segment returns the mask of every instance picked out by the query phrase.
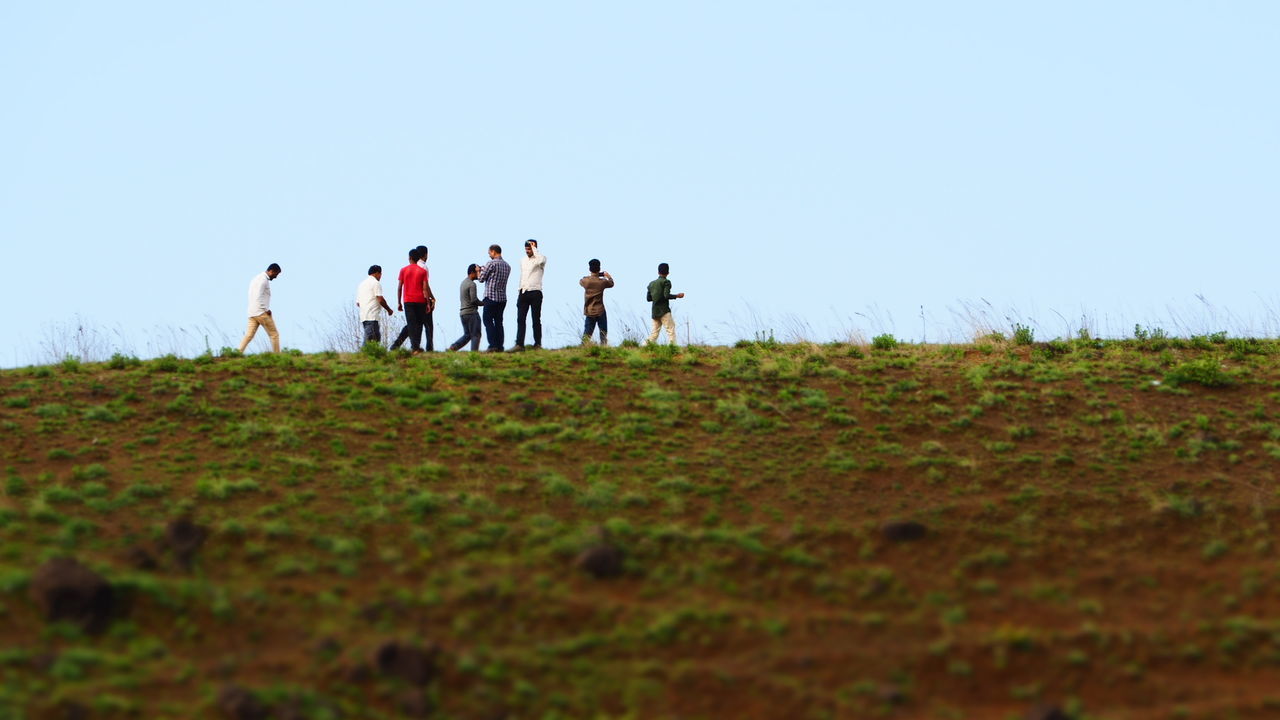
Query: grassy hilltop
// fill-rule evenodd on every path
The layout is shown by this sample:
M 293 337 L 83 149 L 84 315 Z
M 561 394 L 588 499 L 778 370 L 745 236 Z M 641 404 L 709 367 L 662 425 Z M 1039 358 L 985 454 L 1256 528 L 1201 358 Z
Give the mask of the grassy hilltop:
M 1280 507 L 1275 479 L 1280 433 L 1280 345 L 1217 337 L 950 346 L 740 344 L 737 348 L 588 348 L 507 355 L 271 355 L 56 365 L 0 372 L 3 487 L 0 493 L 0 718 L 660 718 L 1170 718 L 1274 717 L 1280 707 L 1280 577 L 1272 524 Z

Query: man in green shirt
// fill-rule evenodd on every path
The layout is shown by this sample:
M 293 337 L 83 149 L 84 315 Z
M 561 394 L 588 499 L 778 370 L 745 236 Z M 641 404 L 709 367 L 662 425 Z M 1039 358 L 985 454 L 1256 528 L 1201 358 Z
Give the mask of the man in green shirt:
M 651 331 L 646 342 L 651 344 L 656 342 L 661 329 L 665 329 L 672 345 L 676 345 L 676 329 L 669 303 L 670 300 L 683 298 L 685 293 L 671 294 L 672 285 L 668 278 L 670 266 L 666 263 L 661 263 L 658 267 L 658 278 L 649 283 L 647 290 L 647 301 L 652 302 L 652 322 Z

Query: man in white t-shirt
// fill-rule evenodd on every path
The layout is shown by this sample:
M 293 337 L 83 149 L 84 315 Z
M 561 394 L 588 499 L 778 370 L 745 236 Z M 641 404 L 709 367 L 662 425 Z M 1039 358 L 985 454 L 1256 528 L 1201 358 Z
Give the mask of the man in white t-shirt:
M 394 314 L 385 299 L 380 281 L 383 272 L 379 265 L 372 265 L 368 271 L 368 275 L 358 286 L 356 292 L 356 302 L 359 312 L 363 330 L 363 339 L 365 344 L 381 342 L 380 323 L 383 309 L 389 315 Z
M 540 350 L 542 346 L 542 333 L 541 312 L 543 301 L 543 279 L 547 258 L 539 252 L 537 239 L 529 239 L 524 244 L 525 256 L 521 258 L 519 294 L 517 300 L 517 328 L 516 343 L 510 352 L 517 352 L 525 350 L 526 318 L 532 310 L 532 323 L 533 347 Z
M 270 307 L 271 292 L 270 283 L 281 274 L 281 267 L 276 263 L 271 263 L 266 271 L 255 276 L 251 281 L 248 291 L 248 326 L 238 350 L 243 353 L 255 335 L 259 326 L 265 329 L 271 341 L 273 352 L 280 352 L 279 336 Z

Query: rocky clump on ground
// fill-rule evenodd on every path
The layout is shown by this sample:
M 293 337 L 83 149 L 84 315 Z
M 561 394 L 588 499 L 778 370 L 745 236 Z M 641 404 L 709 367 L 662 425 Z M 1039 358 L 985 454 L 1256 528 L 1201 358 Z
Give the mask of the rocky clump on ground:
M 616 546 L 609 544 L 602 544 L 584 550 L 576 559 L 575 564 L 579 569 L 597 578 L 612 578 L 620 576 L 623 570 L 625 556 L 622 550 Z
M 167 548 L 174 558 L 177 565 L 185 570 L 190 570 L 197 553 L 207 538 L 209 533 L 208 528 L 197 524 L 189 518 L 181 518 L 172 522 L 166 527 L 165 538 Z
M 50 622 L 66 621 L 77 625 L 90 634 L 98 634 L 107 628 L 121 607 L 118 594 L 114 587 L 100 575 L 72 558 L 56 558 L 47 562 L 35 572 L 29 592 L 36 605 Z
M 928 532 L 927 528 L 921 523 L 914 521 L 893 521 L 884 524 L 881 528 L 881 532 L 884 538 L 892 542 L 903 542 L 919 540 L 924 538 Z

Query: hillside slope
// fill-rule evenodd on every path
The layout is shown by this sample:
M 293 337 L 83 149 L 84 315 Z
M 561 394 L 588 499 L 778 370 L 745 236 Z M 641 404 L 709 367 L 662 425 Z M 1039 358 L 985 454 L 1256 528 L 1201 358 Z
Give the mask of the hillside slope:
M 0 373 L 0 417 L 5 477 L 0 506 L 0 680 L 0 717 L 705 718 L 1009 717 L 1044 703 L 1081 718 L 1271 717 L 1280 699 L 1280 584 L 1271 521 L 1277 510 L 1275 466 L 1280 453 L 1280 369 L 1272 342 L 1159 341 L 870 349 L 839 345 L 578 349 L 511 355 L 210 357 L 31 368 Z

